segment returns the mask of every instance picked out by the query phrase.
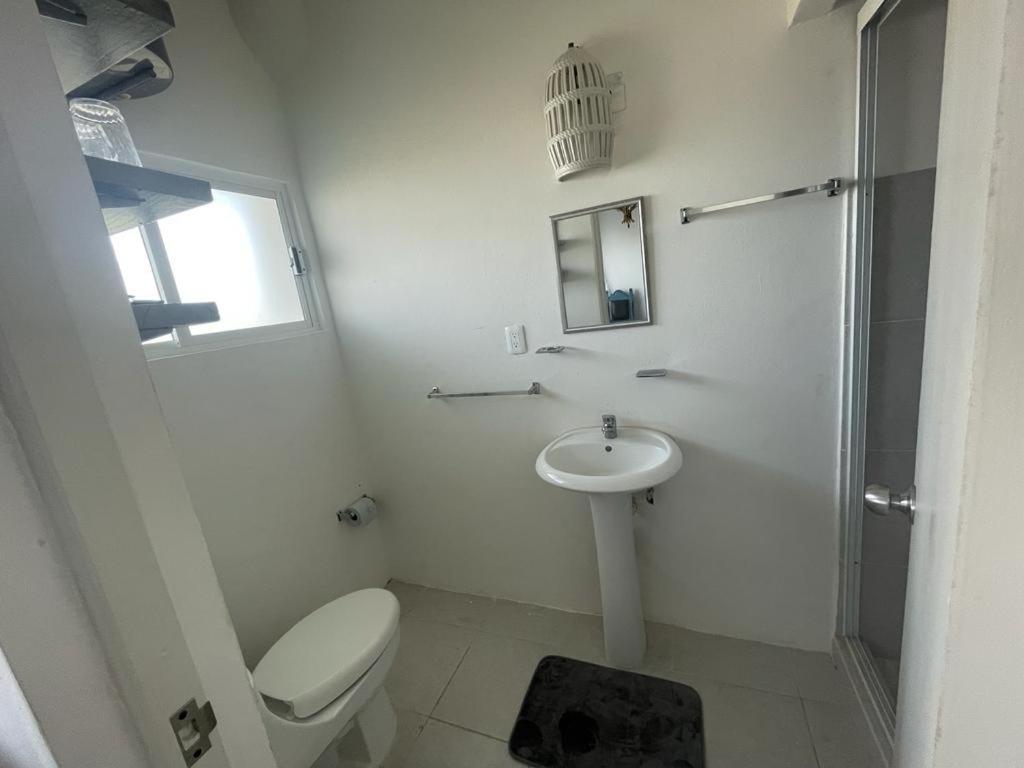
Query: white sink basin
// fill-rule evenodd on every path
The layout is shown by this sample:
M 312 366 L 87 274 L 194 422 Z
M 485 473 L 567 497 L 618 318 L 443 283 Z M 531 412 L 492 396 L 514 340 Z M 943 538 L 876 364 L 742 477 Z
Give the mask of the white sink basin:
M 681 451 L 672 439 L 658 431 L 635 427 L 619 427 L 617 438 L 606 439 L 598 426 L 569 431 L 557 438 L 542 450 L 536 461 L 536 471 L 541 478 L 552 484 L 566 489 L 590 493 L 615 493 L 634 492 L 658 485 L 675 475 L 682 466 Z
M 587 493 L 592 513 L 601 592 L 606 661 L 612 665 L 629 669 L 641 666 L 646 648 L 646 641 L 634 537 L 631 493 L 655 486 L 674 476 L 682 466 L 681 451 L 670 437 L 654 430 L 634 427 L 619 427 L 615 438 L 605 438 L 600 426 L 573 430 L 558 437 L 542 450 L 535 463 L 537 474 L 546 481 L 563 489 Z

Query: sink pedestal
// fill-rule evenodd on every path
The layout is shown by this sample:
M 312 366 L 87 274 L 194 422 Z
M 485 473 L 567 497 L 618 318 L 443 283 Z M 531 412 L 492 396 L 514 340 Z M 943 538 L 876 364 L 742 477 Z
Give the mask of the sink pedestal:
M 549 443 L 539 454 L 535 464 L 536 472 L 543 480 L 564 489 L 588 494 L 593 519 L 602 602 L 606 659 L 612 666 L 629 669 L 638 667 L 643 661 L 646 645 L 633 526 L 632 492 L 657 486 L 673 477 L 682 467 L 682 453 L 672 438 L 654 430 L 631 426 L 618 428 L 614 437 L 606 427 L 586 427 L 569 431 Z M 615 417 L 606 416 L 604 421 L 609 422 Z
M 646 648 L 646 639 L 641 602 L 632 515 L 632 499 L 629 493 L 600 493 L 589 495 L 594 528 L 602 603 L 605 650 L 607 662 L 616 667 L 629 669 L 639 667 L 643 660 Z

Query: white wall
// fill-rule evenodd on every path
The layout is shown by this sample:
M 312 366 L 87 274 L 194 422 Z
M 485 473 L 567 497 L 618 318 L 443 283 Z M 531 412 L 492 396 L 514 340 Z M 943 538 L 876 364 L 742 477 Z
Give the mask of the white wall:
M 1019 391 L 1024 362 L 1024 316 L 1020 304 L 1024 275 L 1020 252 L 1024 229 L 1020 214 L 1024 199 L 1018 180 L 1024 172 L 1024 62 L 1024 4 L 1019 0 L 951 0 L 942 108 L 917 471 L 919 502 L 913 533 L 897 739 L 897 764 L 902 768 L 952 768 L 956 766 L 1016 766 L 1024 764 L 1024 746 L 1018 736 L 1024 674 L 1019 642 L 1024 630 L 1024 572 L 1018 551 L 1024 528 L 1021 514 L 1024 414 Z
M 357 530 L 338 525 L 334 511 L 371 488 L 355 437 L 338 346 L 327 308 L 326 330 L 301 337 L 158 360 L 149 367 L 248 665 L 254 665 L 266 649 L 300 617 L 329 600 L 354 589 L 383 583 L 387 577 L 387 560 L 379 525 Z M 237 33 L 223 0 L 174 0 L 177 28 L 166 37 L 175 72 L 175 83 L 162 95 L 124 105 L 124 113 L 139 149 L 286 181 L 298 202 L 306 249 L 315 256 L 316 249 L 305 217 L 291 142 L 275 88 Z
M 309 40 L 299 44 L 261 18 L 261 3 L 233 0 L 240 25 L 283 82 L 362 433 L 395 555 L 394 575 L 414 582 L 589 611 L 599 607 L 591 525 L 584 499 L 543 484 L 532 471 L 536 453 L 561 430 L 597 422 L 601 412 L 671 432 L 684 448 L 684 468 L 637 521 L 646 612 L 654 619 L 714 632 L 812 648 L 827 649 L 835 610 L 837 547 L 836 460 L 843 203 L 814 197 L 711 217 L 681 228 L 677 209 L 851 174 L 854 93 L 854 17 L 843 10 L 788 31 L 784 4 L 753 1 L 540 2 L 306 2 Z M 639 194 L 648 194 L 655 327 L 566 336 L 561 335 L 548 215 Z M 608 71 L 624 71 L 630 108 L 618 116 L 615 167 L 556 184 L 544 150 L 543 83 L 548 68 L 570 39 L 587 46 Z M 517 387 L 535 379 L 544 385 L 545 397 L 451 403 L 428 401 L 423 395 L 435 384 L 451 390 Z M 507 357 L 503 351 L 502 327 L 523 320 L 531 345 L 570 343 L 563 355 Z M 297 78 L 289 83 L 279 49 L 306 51 Z M 634 371 L 657 365 L 674 370 L 668 379 L 636 380 Z
M 151 765 L 119 692 L 48 511 L 42 500 L 13 427 L 0 403 L 0 517 L 3 521 L 3 534 L 0 538 L 0 581 L 5 585 L 0 605 L 0 750 L 0 764 L 6 768 L 56 768 L 55 756 L 67 765 L 132 767 Z M 74 713 L 88 712 L 88 717 L 75 717 Z

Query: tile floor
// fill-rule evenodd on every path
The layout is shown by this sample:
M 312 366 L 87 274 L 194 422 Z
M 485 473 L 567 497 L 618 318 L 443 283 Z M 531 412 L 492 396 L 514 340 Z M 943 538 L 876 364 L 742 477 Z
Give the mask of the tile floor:
M 386 686 L 399 717 L 398 734 L 386 768 L 495 768 L 521 765 L 508 757 L 506 741 L 536 663 L 545 655 L 558 654 L 602 664 L 603 651 L 600 618 L 392 582 L 389 586 L 402 604 L 400 649 Z M 700 692 L 704 706 L 707 768 L 877 768 L 882 765 L 843 672 L 834 666 L 829 656 L 703 634 L 652 623 L 648 625 L 648 656 L 640 672 L 686 683 Z

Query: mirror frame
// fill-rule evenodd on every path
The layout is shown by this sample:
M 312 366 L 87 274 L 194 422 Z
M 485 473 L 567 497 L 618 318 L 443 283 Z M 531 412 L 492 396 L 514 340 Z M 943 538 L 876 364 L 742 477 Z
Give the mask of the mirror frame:
M 554 215 L 550 217 L 556 260 L 556 278 L 563 334 L 591 331 L 610 330 L 653 324 L 653 317 L 649 283 L 650 283 L 646 244 L 644 199 L 642 195 Z M 562 278 L 562 267 L 557 224 L 564 220 L 617 208 L 632 203 L 637 203 L 636 223 L 640 226 L 640 252 L 642 264 L 644 301 L 647 319 L 624 322 L 574 327 L 568 327 Z

